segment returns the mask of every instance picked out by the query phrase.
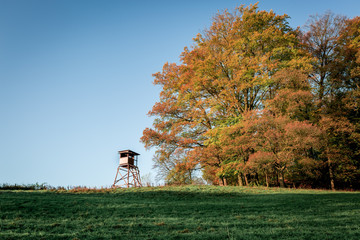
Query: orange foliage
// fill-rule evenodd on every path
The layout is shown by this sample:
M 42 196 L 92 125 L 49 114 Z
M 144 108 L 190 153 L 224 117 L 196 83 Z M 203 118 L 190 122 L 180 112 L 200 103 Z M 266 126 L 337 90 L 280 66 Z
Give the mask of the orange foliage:
M 196 169 L 201 169 L 205 180 L 214 184 L 260 184 L 285 186 L 285 184 L 300 185 L 308 183 L 323 187 L 321 181 L 333 181 L 348 178 L 350 182 L 360 181 L 359 163 L 354 160 L 360 155 L 359 138 L 359 109 L 360 19 L 356 18 L 342 22 L 345 18 L 328 14 L 313 17 L 306 33 L 291 29 L 287 22 L 288 16 L 260 10 L 255 5 L 237 7 L 233 12 L 225 11 L 216 15 L 210 28 L 194 37 L 194 46 L 183 50 L 180 64 L 166 63 L 163 67 L 162 71 L 154 74 L 154 83 L 162 88 L 159 100 L 148 114 L 155 118 L 152 128 L 146 128 L 141 139 L 146 148 L 157 148 L 154 160 L 155 166 L 166 180 L 173 183 L 191 183 Z M 345 165 L 339 159 L 342 154 L 346 154 Z M 329 51 L 321 55 L 322 46 Z M 349 153 L 350 148 L 356 149 L 356 153 Z M 341 141 L 340 151 L 335 150 L 340 146 L 336 141 Z M 317 42 L 320 37 L 324 44 Z

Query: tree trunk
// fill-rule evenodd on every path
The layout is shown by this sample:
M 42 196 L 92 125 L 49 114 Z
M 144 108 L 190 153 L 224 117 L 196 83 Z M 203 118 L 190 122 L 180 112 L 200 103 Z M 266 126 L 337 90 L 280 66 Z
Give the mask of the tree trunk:
M 224 184 L 224 186 L 227 186 L 227 182 L 226 178 L 223 178 Z
M 269 174 L 265 173 L 266 185 L 268 188 L 269 186 L 268 175 Z
M 325 76 L 324 75 L 320 77 L 319 86 L 319 101 L 318 106 L 319 110 L 321 108 L 323 104 L 323 100 L 325 89 L 324 83 L 325 79 Z
M 279 183 L 281 188 L 285 188 L 284 175 L 282 170 L 279 174 Z
M 255 173 L 255 182 L 258 187 L 260 184 L 259 180 L 258 175 L 259 174 Z
M 190 182 L 188 183 L 192 184 L 193 183 L 192 178 L 192 171 L 190 170 L 188 170 L 189 174 L 189 180 Z
M 242 174 L 240 172 L 238 175 L 238 182 L 239 186 L 243 186 Z
M 220 176 L 218 182 L 219 182 L 219 186 L 223 186 L 224 185 L 223 180 L 222 176 L 221 178 Z
M 335 191 L 334 175 L 333 173 L 332 164 L 331 164 L 332 162 L 329 156 L 327 156 L 328 161 L 327 162 L 329 170 L 330 184 L 331 190 Z
M 247 174 L 244 174 L 244 177 L 246 186 L 248 186 L 248 183 Z

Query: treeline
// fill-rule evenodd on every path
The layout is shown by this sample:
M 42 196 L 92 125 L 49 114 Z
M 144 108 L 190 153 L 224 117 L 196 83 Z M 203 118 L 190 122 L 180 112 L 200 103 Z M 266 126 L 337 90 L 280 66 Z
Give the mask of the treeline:
M 29 191 L 43 191 L 45 190 L 51 192 L 60 192 L 79 193 L 83 192 L 88 193 L 92 193 L 111 192 L 116 192 L 116 188 L 108 187 L 104 187 L 96 188 L 98 187 L 77 186 L 59 186 L 55 187 L 45 183 L 25 184 L 9 184 L 5 183 L 0 185 L 0 191 L 2 190 Z
M 0 185 L 0 190 L 46 190 L 53 187 L 46 185 L 48 184 L 43 183 L 39 184 L 40 183 L 30 184 L 9 184 L 5 183 Z
M 162 71 L 154 74 L 154 84 L 161 86 L 160 101 L 155 104 L 148 115 L 156 117 L 152 128 L 145 129 L 141 140 L 147 148 L 155 147 L 154 164 L 167 183 L 185 184 L 194 181 L 194 172 L 201 169 L 203 178 L 209 183 L 223 185 L 251 185 L 304 187 L 342 189 L 349 188 L 360 189 L 360 124 L 359 120 L 360 92 L 359 88 L 360 68 L 360 16 L 351 19 L 328 12 L 322 15 L 312 16 L 304 29 L 292 29 L 287 22 L 288 15 L 278 15 L 271 11 L 260 11 L 256 5 L 237 7 L 233 12 L 225 11 L 215 17 L 211 27 L 194 38 L 194 46 L 183 50 L 180 64 L 166 63 Z

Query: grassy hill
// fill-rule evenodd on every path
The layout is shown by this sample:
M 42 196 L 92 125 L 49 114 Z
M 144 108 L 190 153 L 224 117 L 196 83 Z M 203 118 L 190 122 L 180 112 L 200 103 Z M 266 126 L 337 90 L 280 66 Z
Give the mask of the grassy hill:
M 103 191 L 92 191 L 86 192 L 78 191 L 0 191 L 0 239 L 184 239 L 360 239 L 360 192 L 334 192 L 314 190 L 297 190 L 236 187 L 196 186 L 182 186 L 180 187 L 161 187 Z

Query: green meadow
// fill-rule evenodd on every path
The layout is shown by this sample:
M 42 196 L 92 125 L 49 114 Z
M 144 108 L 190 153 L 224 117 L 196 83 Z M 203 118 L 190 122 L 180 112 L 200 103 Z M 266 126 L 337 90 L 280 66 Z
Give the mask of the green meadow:
M 180 186 L 178 187 L 148 187 L 133 189 L 123 189 L 96 191 L 77 191 L 55 190 L 22 191 L 4 190 L 0 191 L 0 239 L 325 239 L 360 239 L 360 192 L 335 192 L 315 190 L 297 190 L 273 188 L 226 187 L 210 186 Z

